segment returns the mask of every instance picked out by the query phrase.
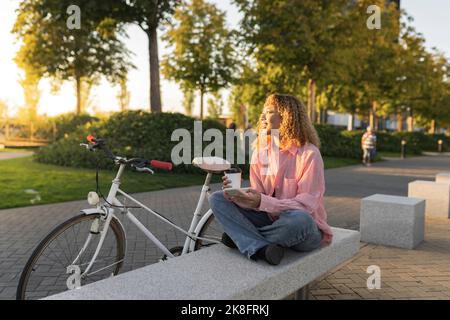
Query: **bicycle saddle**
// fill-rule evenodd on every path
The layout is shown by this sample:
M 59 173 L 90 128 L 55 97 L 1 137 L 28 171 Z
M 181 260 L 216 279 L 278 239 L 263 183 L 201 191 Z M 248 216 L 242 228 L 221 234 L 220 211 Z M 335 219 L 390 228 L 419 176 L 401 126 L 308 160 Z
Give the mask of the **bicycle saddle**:
M 230 169 L 231 165 L 232 164 L 228 161 L 222 158 L 218 157 L 197 157 L 193 159 L 192 164 L 197 167 L 205 171 L 209 172 L 213 172 L 217 173 Z

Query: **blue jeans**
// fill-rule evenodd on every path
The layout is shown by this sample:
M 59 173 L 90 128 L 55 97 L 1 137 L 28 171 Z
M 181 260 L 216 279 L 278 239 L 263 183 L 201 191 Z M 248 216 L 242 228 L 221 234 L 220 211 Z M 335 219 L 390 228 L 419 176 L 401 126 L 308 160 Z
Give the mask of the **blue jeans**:
M 234 241 L 241 253 L 245 254 L 249 258 L 264 246 L 271 244 L 276 244 L 281 246 L 290 248 L 296 251 L 311 251 L 321 246 L 322 234 L 310 214 L 297 210 L 290 210 L 282 212 L 278 220 L 272 221 L 266 212 L 247 209 L 243 209 L 225 198 L 222 191 L 216 191 L 209 198 L 209 202 L 214 215 L 230 238 Z
M 366 163 L 370 163 L 374 161 L 376 153 L 376 149 L 374 148 L 363 148 L 363 161 Z

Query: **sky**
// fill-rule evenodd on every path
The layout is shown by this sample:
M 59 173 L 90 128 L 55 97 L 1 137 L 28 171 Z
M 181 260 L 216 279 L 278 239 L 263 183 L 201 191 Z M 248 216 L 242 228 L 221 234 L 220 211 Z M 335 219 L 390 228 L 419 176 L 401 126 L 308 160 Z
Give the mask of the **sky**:
M 18 81 L 23 75 L 12 60 L 20 47 L 11 31 L 16 15 L 15 10 L 20 2 L 19 0 L 0 0 L 1 4 L 0 11 L 0 100 L 6 101 L 13 114 L 24 102 L 22 89 Z M 401 5 L 414 19 L 413 26 L 425 37 L 427 48 L 436 47 L 450 58 L 450 21 L 447 16 L 450 11 L 450 0 L 402 0 Z M 133 52 L 132 61 L 137 68 L 130 71 L 128 84 L 131 94 L 130 109 L 140 109 L 149 110 L 149 86 L 147 38 L 143 31 L 136 26 L 131 26 L 127 29 L 129 37 L 125 42 L 129 50 Z M 51 93 L 49 80 L 43 79 L 40 84 L 42 95 L 38 109 L 40 114 L 51 116 L 62 113 L 75 111 L 76 103 L 73 83 L 64 83 L 57 95 Z M 103 80 L 99 86 L 95 88 L 92 94 L 93 105 L 102 111 L 118 111 L 119 107 L 116 97 L 118 89 Z M 170 112 L 183 112 L 182 104 L 183 96 L 177 84 L 162 78 L 161 84 L 163 111 Z M 208 0 L 226 12 L 228 27 L 237 27 L 241 16 L 236 7 L 228 0 Z M 165 44 L 160 40 L 159 47 L 160 60 L 168 51 Z M 223 89 L 222 94 L 225 102 L 227 101 L 228 91 Z M 199 104 L 196 100 L 194 114 L 199 114 Z M 226 107 L 223 113 L 227 113 Z

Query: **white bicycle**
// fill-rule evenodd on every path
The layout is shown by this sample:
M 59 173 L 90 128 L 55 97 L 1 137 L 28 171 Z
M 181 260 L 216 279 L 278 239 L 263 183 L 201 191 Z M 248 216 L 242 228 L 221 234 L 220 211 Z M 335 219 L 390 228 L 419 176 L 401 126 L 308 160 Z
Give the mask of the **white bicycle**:
M 202 215 L 201 210 L 205 200 L 209 195 L 211 178 L 214 173 L 221 173 L 230 168 L 230 163 L 226 160 L 214 157 L 204 158 L 195 158 L 193 164 L 207 172 L 206 177 L 189 229 L 185 230 L 120 189 L 121 177 L 126 167 L 130 166 L 141 172 L 154 173 L 150 167 L 168 170 L 172 169 L 171 163 L 154 160 L 150 161 L 138 158 L 129 159 L 117 156 L 112 153 L 104 140 L 88 136 L 89 144 L 80 144 L 91 151 L 101 150 L 119 166 L 118 172 L 112 183 L 107 198 L 103 197 L 98 186 L 98 169 L 96 174 L 97 186 L 96 192 L 90 192 L 88 196 L 88 203 L 96 207 L 83 210 L 81 214 L 69 219 L 58 226 L 45 237 L 36 248 L 26 264 L 20 278 L 16 295 L 16 299 L 38 299 L 64 291 L 78 288 L 89 283 L 113 276 L 118 274 L 124 262 L 126 251 L 126 240 L 125 229 L 116 214 L 121 214 L 127 218 L 151 240 L 164 254 L 161 261 L 192 252 L 201 248 L 215 244 L 220 243 L 223 230 L 214 218 L 211 209 Z M 133 208 L 143 209 L 186 235 L 184 246 L 176 247 L 169 249 L 156 238 L 131 212 Z M 131 201 L 133 205 L 124 204 L 125 199 Z M 118 195 L 124 196 L 124 200 L 119 202 Z

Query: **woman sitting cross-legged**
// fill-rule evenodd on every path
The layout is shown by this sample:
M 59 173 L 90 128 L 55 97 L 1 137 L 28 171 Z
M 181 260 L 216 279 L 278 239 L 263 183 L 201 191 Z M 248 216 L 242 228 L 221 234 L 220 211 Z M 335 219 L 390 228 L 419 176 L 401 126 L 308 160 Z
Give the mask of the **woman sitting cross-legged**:
M 258 126 L 259 135 L 256 142 L 250 165 L 250 177 L 251 189 L 236 196 L 229 196 L 223 191 L 217 191 L 210 196 L 209 202 L 215 216 L 224 229 L 222 241 L 226 246 L 238 248 L 241 253 L 254 260 L 262 259 L 273 265 L 279 264 L 284 256 L 284 248 L 290 248 L 297 251 L 310 251 L 318 248 L 322 245 L 331 243 L 332 233 L 327 221 L 327 216 L 324 206 L 323 199 L 325 188 L 323 161 L 319 150 L 320 142 L 317 134 L 307 114 L 305 106 L 294 96 L 274 94 L 267 98 Z M 223 176 L 223 189 L 230 187 L 230 180 Z

